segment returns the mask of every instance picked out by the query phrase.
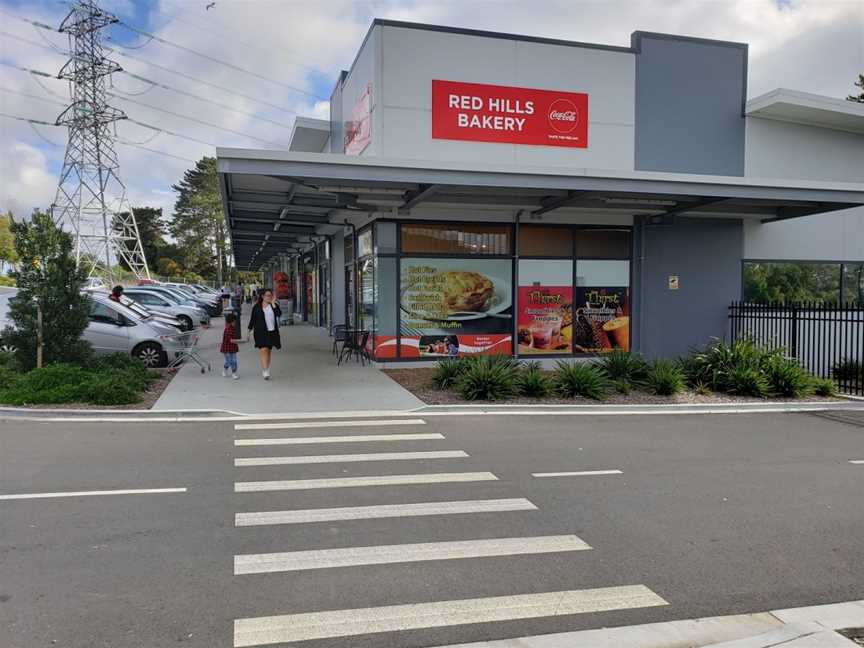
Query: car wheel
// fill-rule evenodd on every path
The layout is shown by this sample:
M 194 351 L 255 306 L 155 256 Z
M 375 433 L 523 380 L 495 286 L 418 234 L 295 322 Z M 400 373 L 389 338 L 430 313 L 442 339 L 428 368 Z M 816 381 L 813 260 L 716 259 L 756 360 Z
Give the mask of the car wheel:
M 178 315 L 178 319 L 181 323 L 184 331 L 191 331 L 194 326 L 192 319 L 188 316 L 184 315 Z
M 139 360 L 148 368 L 154 368 L 160 366 L 162 359 L 162 349 L 160 345 L 151 342 L 147 342 L 136 347 L 133 351 L 132 355 Z

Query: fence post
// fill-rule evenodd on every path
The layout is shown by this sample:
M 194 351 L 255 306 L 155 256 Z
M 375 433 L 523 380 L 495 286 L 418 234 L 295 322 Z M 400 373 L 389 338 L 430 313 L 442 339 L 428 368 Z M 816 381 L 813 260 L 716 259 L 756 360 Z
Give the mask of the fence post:
M 798 340 L 798 304 L 793 302 L 791 312 L 792 316 L 791 321 L 791 328 L 790 355 L 797 360 Z

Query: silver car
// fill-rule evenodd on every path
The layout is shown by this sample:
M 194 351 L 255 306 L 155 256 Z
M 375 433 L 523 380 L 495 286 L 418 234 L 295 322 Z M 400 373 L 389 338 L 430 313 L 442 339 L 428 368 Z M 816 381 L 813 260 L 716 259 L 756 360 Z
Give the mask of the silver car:
M 160 322 L 151 315 L 144 314 L 143 310 L 137 311 L 109 299 L 105 295 L 88 291 L 90 302 L 90 321 L 82 336 L 93 348 L 94 352 L 101 354 L 121 352 L 136 357 L 149 367 L 163 366 L 170 360 L 175 358 L 183 348 L 182 335 L 177 328 L 166 322 Z M 8 318 L 9 300 L 17 294 L 17 290 L 0 292 L 0 330 L 13 323 Z M 0 346 L 9 351 L 15 351 L 5 346 L 1 339 Z
M 203 309 L 173 300 L 168 296 L 149 290 L 140 290 L 136 288 L 126 288 L 123 295 L 133 300 L 150 311 L 172 315 L 182 323 L 184 330 L 189 331 L 198 326 L 209 325 L 210 317 Z
M 166 296 L 179 303 L 203 309 L 212 316 L 214 315 L 207 301 L 199 299 L 184 292 L 168 286 L 148 284 L 146 285 L 136 286 L 135 290 L 154 292 Z
M 119 352 L 128 353 L 139 360 L 148 367 L 163 366 L 178 355 L 183 347 L 182 334 L 169 325 L 157 321 L 152 315 L 144 316 L 124 305 L 99 295 L 91 294 L 90 322 L 83 336 L 92 346 L 96 353 L 103 354 Z

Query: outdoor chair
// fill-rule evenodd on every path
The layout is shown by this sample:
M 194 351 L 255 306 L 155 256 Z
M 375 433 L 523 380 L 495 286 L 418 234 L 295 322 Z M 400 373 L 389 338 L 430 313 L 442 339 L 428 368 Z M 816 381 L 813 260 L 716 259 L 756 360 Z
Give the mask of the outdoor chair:
M 347 327 L 344 325 L 334 325 L 331 332 L 333 339 L 332 355 L 338 356 L 339 352 L 339 343 L 345 344 Z

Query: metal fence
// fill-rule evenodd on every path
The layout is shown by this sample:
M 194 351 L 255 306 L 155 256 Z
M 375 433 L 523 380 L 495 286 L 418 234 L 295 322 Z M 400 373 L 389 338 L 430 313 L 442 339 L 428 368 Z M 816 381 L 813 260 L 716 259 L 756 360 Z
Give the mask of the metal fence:
M 864 396 L 864 304 L 855 302 L 843 303 L 799 302 L 794 303 L 752 302 L 733 302 L 729 308 L 730 334 L 732 340 L 747 338 L 769 348 L 783 348 L 813 374 L 833 379 L 842 393 Z

